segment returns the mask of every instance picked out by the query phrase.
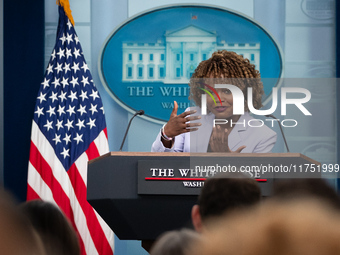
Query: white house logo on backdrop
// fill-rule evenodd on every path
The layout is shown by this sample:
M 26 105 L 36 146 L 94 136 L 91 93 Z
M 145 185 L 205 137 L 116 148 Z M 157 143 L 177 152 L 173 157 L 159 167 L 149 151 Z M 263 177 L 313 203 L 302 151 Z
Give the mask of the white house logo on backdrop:
M 268 32 L 259 24 L 251 18 L 227 9 L 206 5 L 181 4 L 165 6 L 138 14 L 129 19 L 113 31 L 104 44 L 99 58 L 99 73 L 104 86 L 115 101 L 125 109 L 132 113 L 142 108 L 146 113 L 142 117 L 157 123 L 163 123 L 168 120 L 173 107 L 173 102 L 177 100 L 179 111 L 183 111 L 192 104 L 188 98 L 190 91 L 188 84 L 190 79 L 199 63 L 211 57 L 213 52 L 223 49 L 236 52 L 248 59 L 261 73 L 261 78 L 274 78 L 263 83 L 265 95 L 264 99 L 270 98 L 272 88 L 278 85 L 278 81 L 282 74 L 282 58 L 280 48 Z
M 225 40 L 217 41 L 217 32 L 213 31 L 208 31 L 194 25 L 190 25 L 175 31 L 166 31 L 164 36 L 165 40 L 159 39 L 155 42 L 151 43 L 139 42 L 124 42 L 122 46 L 123 50 L 123 58 L 122 63 L 123 67 L 122 78 L 123 81 L 131 82 L 158 81 L 167 84 L 179 84 L 188 83 L 197 66 L 201 61 L 206 60 L 211 57 L 212 53 L 218 50 L 224 50 L 233 51 L 245 57 L 254 65 L 256 69 L 260 71 L 260 43 L 238 43 L 231 40 L 227 42 Z

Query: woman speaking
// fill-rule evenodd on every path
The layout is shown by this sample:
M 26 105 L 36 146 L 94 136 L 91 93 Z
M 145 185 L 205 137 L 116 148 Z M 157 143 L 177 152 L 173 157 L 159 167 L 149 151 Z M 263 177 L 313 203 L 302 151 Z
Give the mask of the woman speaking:
M 250 62 L 242 56 L 230 51 L 222 50 L 214 53 L 210 59 L 201 62 L 196 69 L 190 81 L 190 99 L 193 99 L 196 105 L 201 107 L 191 107 L 181 114 L 177 115 L 178 105 L 174 101 L 174 107 L 169 120 L 162 128 L 152 146 L 152 152 L 217 152 L 270 153 L 276 141 L 277 136 L 275 132 L 259 121 L 250 116 L 247 101 L 247 88 L 252 86 L 252 103 L 255 109 L 260 109 L 262 106 L 261 100 L 264 93 L 263 89 L 263 85 L 260 79 L 260 74 Z M 233 96 L 230 90 L 226 88 L 214 88 L 214 83 L 221 83 L 226 84 L 230 84 L 237 87 L 243 92 L 245 114 L 233 115 Z M 203 112 L 201 106 L 202 94 L 207 94 L 204 96 L 206 103 L 206 114 L 202 114 Z

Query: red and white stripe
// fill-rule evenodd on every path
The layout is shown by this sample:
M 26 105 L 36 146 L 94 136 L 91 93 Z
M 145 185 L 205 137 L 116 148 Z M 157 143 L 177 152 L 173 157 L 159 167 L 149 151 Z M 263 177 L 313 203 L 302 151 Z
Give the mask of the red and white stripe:
M 86 197 L 87 173 L 87 161 L 109 152 L 106 127 L 90 145 L 88 149 L 78 158 L 67 172 L 56 155 L 51 145 L 40 130 L 37 124 L 33 121 L 32 127 L 31 146 L 29 163 L 28 178 L 27 200 L 40 199 L 54 203 L 61 209 L 70 220 L 77 232 L 80 240 L 81 254 L 94 255 L 100 255 L 113 254 L 114 246 L 114 235 L 112 231 L 98 214 L 87 201 Z

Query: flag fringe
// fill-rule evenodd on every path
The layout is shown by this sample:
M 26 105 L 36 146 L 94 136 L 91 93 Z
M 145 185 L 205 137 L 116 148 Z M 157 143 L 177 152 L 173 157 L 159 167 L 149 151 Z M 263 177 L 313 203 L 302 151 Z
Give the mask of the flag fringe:
M 71 12 L 69 1 L 67 0 L 56 0 L 56 4 L 62 6 L 64 9 L 65 13 L 69 19 L 73 26 L 74 26 L 74 20 L 72 14 L 72 10 Z

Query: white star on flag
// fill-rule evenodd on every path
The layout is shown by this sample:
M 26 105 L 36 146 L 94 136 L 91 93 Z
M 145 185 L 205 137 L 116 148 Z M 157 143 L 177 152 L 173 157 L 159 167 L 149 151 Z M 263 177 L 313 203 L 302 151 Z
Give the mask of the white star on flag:
M 46 101 L 46 98 L 45 100 L 46 93 L 44 94 L 43 95 L 41 91 L 40 94 L 40 95 L 37 99 L 41 100 L 40 101 L 40 105 L 42 102 L 42 101 Z
M 56 144 L 61 143 L 60 136 L 62 135 L 59 135 L 55 134 L 55 138 L 51 140 L 55 141 L 55 145 L 58 145 Z
M 73 89 L 75 86 L 75 85 L 79 85 L 78 81 L 78 77 L 76 78 L 72 76 L 72 81 L 69 82 L 73 85 Z
M 79 63 L 75 64 L 77 63 L 74 62 L 72 67 L 70 68 L 73 69 L 74 73 L 76 74 L 77 71 L 80 70 L 79 67 Z
M 49 79 L 48 81 L 45 77 L 44 80 L 44 81 L 45 82 L 41 83 L 44 87 L 44 89 L 47 87 L 49 87 Z
M 38 114 L 38 117 L 39 119 L 40 115 L 44 115 L 43 111 L 44 107 L 40 108 L 38 107 L 40 106 L 37 106 L 37 110 L 34 112 Z
M 75 138 L 73 139 L 78 142 L 77 143 L 78 145 L 80 141 L 83 142 L 82 138 L 83 134 L 80 135 L 77 133 Z

